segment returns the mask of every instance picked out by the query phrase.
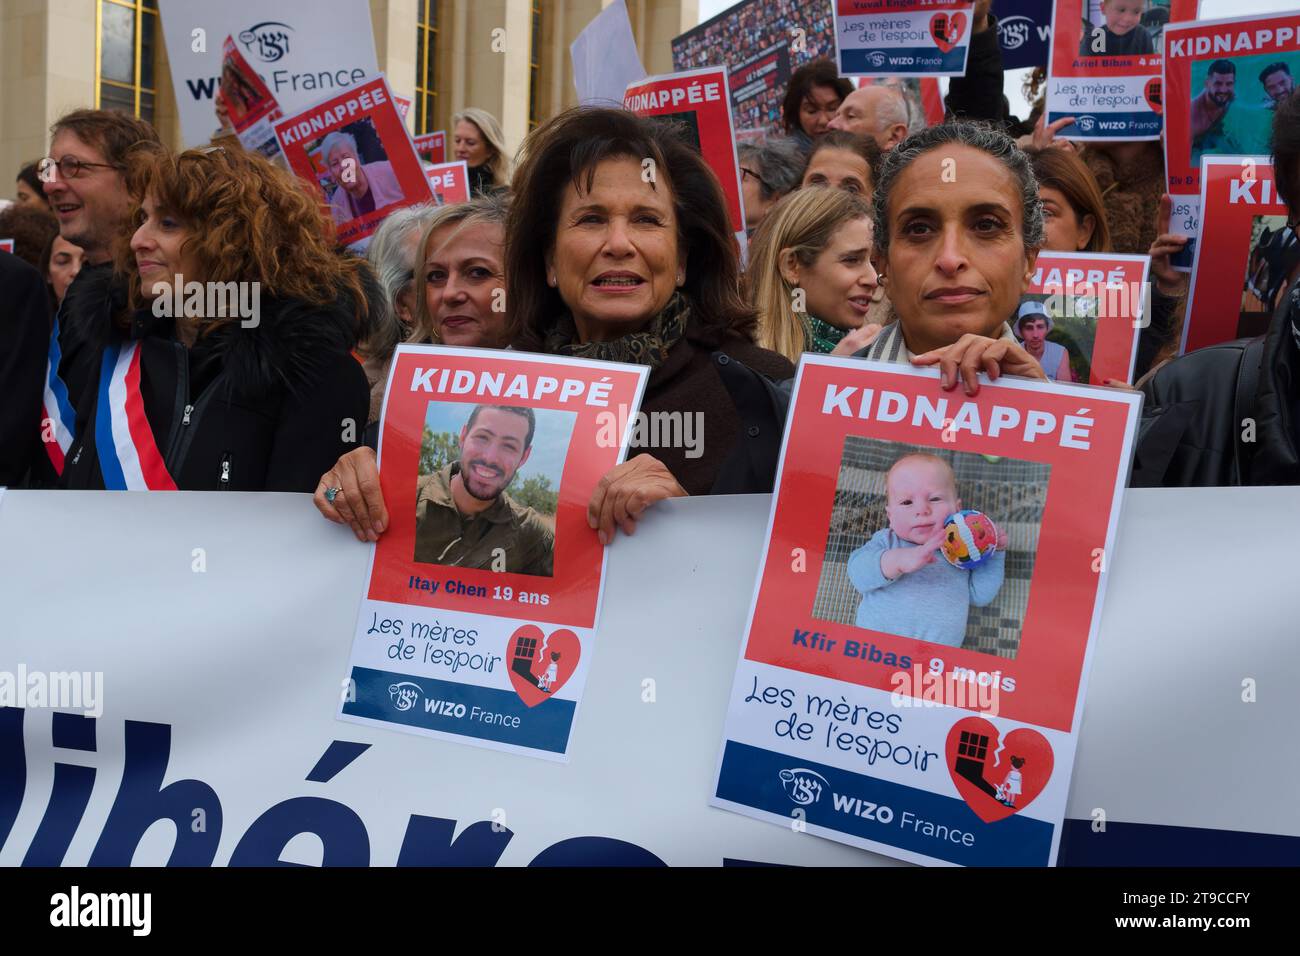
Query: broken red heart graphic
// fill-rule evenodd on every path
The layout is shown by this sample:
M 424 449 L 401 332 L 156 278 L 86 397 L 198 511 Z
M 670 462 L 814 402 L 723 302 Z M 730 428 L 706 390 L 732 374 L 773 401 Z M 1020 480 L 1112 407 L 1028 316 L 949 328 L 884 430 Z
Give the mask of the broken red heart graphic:
M 1050 744 L 1039 731 L 1026 728 L 1015 728 L 999 745 L 999 731 L 985 718 L 970 716 L 956 722 L 949 731 L 946 742 L 946 763 L 959 793 L 975 813 L 987 823 L 993 823 L 1021 810 L 1035 799 L 1050 778 L 1054 761 Z
M 1153 77 L 1145 84 L 1144 93 L 1146 101 L 1152 110 L 1158 115 L 1162 113 L 1162 82 L 1160 77 Z
M 574 673 L 581 655 L 581 646 L 578 636 L 570 629 L 559 629 L 546 636 L 539 626 L 528 624 L 518 628 L 508 642 L 506 651 L 509 679 L 523 702 L 531 709 L 555 694 Z
M 936 45 L 945 54 L 951 51 L 961 39 L 965 24 L 965 13 L 958 12 L 950 15 L 943 13 L 937 13 L 931 17 L 929 28 Z

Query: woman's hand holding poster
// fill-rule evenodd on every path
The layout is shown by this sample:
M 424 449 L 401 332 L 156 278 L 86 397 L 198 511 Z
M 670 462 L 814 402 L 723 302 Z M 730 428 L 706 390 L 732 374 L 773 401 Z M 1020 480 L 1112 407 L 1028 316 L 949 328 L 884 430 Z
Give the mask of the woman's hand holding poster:
M 1202 160 L 1200 204 L 1203 236 L 1196 248 L 1181 347 L 1182 352 L 1264 333 L 1283 295 L 1300 270 L 1300 243 L 1286 206 L 1277 193 L 1272 164 L 1266 157 L 1206 157 Z
M 1168 61 L 1164 65 L 1168 123 L 1164 140 L 1168 191 L 1174 202 L 1171 226 L 1175 233 L 1193 237 L 1174 265 L 1186 272 L 1192 266 L 1198 237 L 1206 235 L 1200 226 L 1200 169 L 1202 156 L 1267 155 L 1275 106 L 1295 89 L 1296 77 L 1300 75 L 1300 13 L 1173 24 L 1167 30 Z
M 1155 140 L 1161 134 L 1163 105 L 1161 73 L 1163 34 L 1167 23 L 1195 19 L 1200 0 L 1054 0 L 1047 94 L 1047 124 L 1072 117 L 1076 120 L 1057 133 L 1064 138 L 1089 141 Z
M 341 708 L 342 719 L 563 761 L 589 666 L 603 585 L 605 550 L 587 521 L 587 506 L 600 478 L 623 459 L 648 372 L 644 367 L 478 349 L 401 345 L 394 356 L 384 404 L 379 447 L 380 481 L 392 524 L 374 546 Z
M 762 564 L 728 711 L 713 804 L 909 861 L 972 865 L 1050 865 L 1056 860 L 1087 675 L 1141 399 L 1138 393 L 1005 378 L 982 384 L 976 396 L 941 389 L 936 371 L 805 355 L 795 385 Z
M 339 243 L 362 249 L 385 217 L 400 207 L 432 201 L 432 193 L 420 161 L 385 78 L 381 76 L 352 87 L 305 110 L 275 122 L 275 130 L 290 168 L 322 194 L 336 223 Z

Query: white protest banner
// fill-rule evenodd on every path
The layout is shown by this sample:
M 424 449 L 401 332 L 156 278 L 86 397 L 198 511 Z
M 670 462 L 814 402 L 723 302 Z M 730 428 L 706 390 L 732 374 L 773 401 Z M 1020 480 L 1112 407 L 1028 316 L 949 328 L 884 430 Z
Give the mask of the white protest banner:
M 1119 515 L 1141 395 L 1007 377 L 982 384 L 976 396 L 941 391 L 938 370 L 805 354 L 794 385 L 763 562 L 730 701 L 713 803 L 721 807 L 915 862 L 969 865 L 1052 865 L 1057 857 L 1090 657 L 1095 644 Z
M 648 371 L 646 367 L 482 349 L 400 345 L 393 358 L 381 416 L 378 458 L 391 525 L 373 549 L 341 713 L 346 719 L 536 756 L 565 760 L 571 730 L 592 659 L 606 553 L 587 521 L 587 506 L 600 478 L 623 460 Z
M 0 505 L 0 865 L 129 864 L 265 862 L 402 864 L 655 863 L 707 866 L 739 861 L 802 865 L 893 865 L 882 856 L 707 806 L 725 707 L 763 541 L 769 496 L 693 498 L 664 501 L 610 551 L 598 650 L 565 766 L 335 720 L 367 550 L 346 531 L 321 519 L 306 496 L 266 494 L 17 492 Z M 1299 684 L 1288 538 L 1276 534 L 1277 515 L 1300 510 L 1300 488 L 1138 490 L 1128 493 L 1080 737 L 1061 864 L 1293 864 L 1300 856 L 1300 759 L 1294 759 L 1295 700 L 1285 689 Z M 1217 561 L 1202 560 L 1205 526 L 1214 527 Z
M 1166 29 L 1167 56 L 1164 67 L 1166 118 L 1164 145 L 1168 191 L 1174 203 L 1171 222 L 1172 232 L 1192 238 L 1174 261 L 1176 268 L 1190 271 L 1201 233 L 1199 176 L 1202 156 L 1268 154 L 1275 105 L 1293 92 L 1300 69 L 1300 11 L 1285 14 L 1170 24 Z
M 623 92 L 631 84 L 642 79 L 647 75 L 639 56 L 624 0 L 614 0 L 589 22 L 569 46 L 574 80 L 580 105 L 617 106 L 621 103 Z
M 834 0 L 836 62 L 841 76 L 960 77 L 965 73 L 972 29 L 972 0 Z
M 289 113 L 378 74 L 369 3 L 352 0 L 316 0 L 309 4 L 280 0 L 159 0 L 158 6 L 181 126 L 184 146 L 204 145 L 219 127 L 214 100 L 222 69 L 222 39 L 232 35 L 242 54 L 258 72 L 283 111 Z

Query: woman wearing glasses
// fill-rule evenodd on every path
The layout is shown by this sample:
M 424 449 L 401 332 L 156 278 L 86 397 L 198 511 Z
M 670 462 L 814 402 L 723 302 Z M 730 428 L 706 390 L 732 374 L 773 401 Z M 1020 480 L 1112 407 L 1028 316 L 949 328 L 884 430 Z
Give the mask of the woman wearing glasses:
M 84 389 L 72 398 L 78 417 L 62 476 L 62 486 L 79 489 L 311 491 L 323 471 L 361 438 L 369 395 L 361 366 L 350 354 L 373 280 L 364 261 L 334 254 L 330 219 L 290 174 L 254 153 L 211 146 L 174 155 L 157 148 L 134 152 L 125 168 L 125 191 L 131 200 L 130 224 L 115 241 L 112 275 L 96 275 L 80 300 L 109 302 L 102 315 L 68 314 L 68 320 L 84 335 L 83 352 L 95 360 Z M 115 283 L 123 294 L 108 294 Z
M 772 207 L 783 197 L 799 186 L 806 160 L 793 140 L 782 138 L 770 140 L 761 145 L 742 144 L 737 148 L 741 177 L 746 230 L 751 234 L 756 230 Z

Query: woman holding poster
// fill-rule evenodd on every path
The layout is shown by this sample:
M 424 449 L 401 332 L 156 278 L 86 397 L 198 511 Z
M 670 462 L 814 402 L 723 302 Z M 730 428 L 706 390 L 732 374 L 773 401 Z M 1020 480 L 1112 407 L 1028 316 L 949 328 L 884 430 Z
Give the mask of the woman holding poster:
M 289 173 L 256 153 L 216 146 L 172 155 L 157 148 L 132 157 L 126 185 L 134 204 L 134 234 L 119 244 L 114 271 L 128 283 L 126 306 L 102 323 L 97 315 L 75 324 L 97 340 L 86 344 L 98 357 L 98 376 L 91 375 L 73 404 L 82 411 L 62 479 L 72 489 L 310 491 L 323 469 L 350 447 L 343 422 L 354 421 L 358 438 L 367 408 L 367 387 L 362 367 L 350 354 L 367 308 L 360 261 L 335 254 L 332 227 L 320 206 Z M 84 301 L 109 301 L 106 293 Z

